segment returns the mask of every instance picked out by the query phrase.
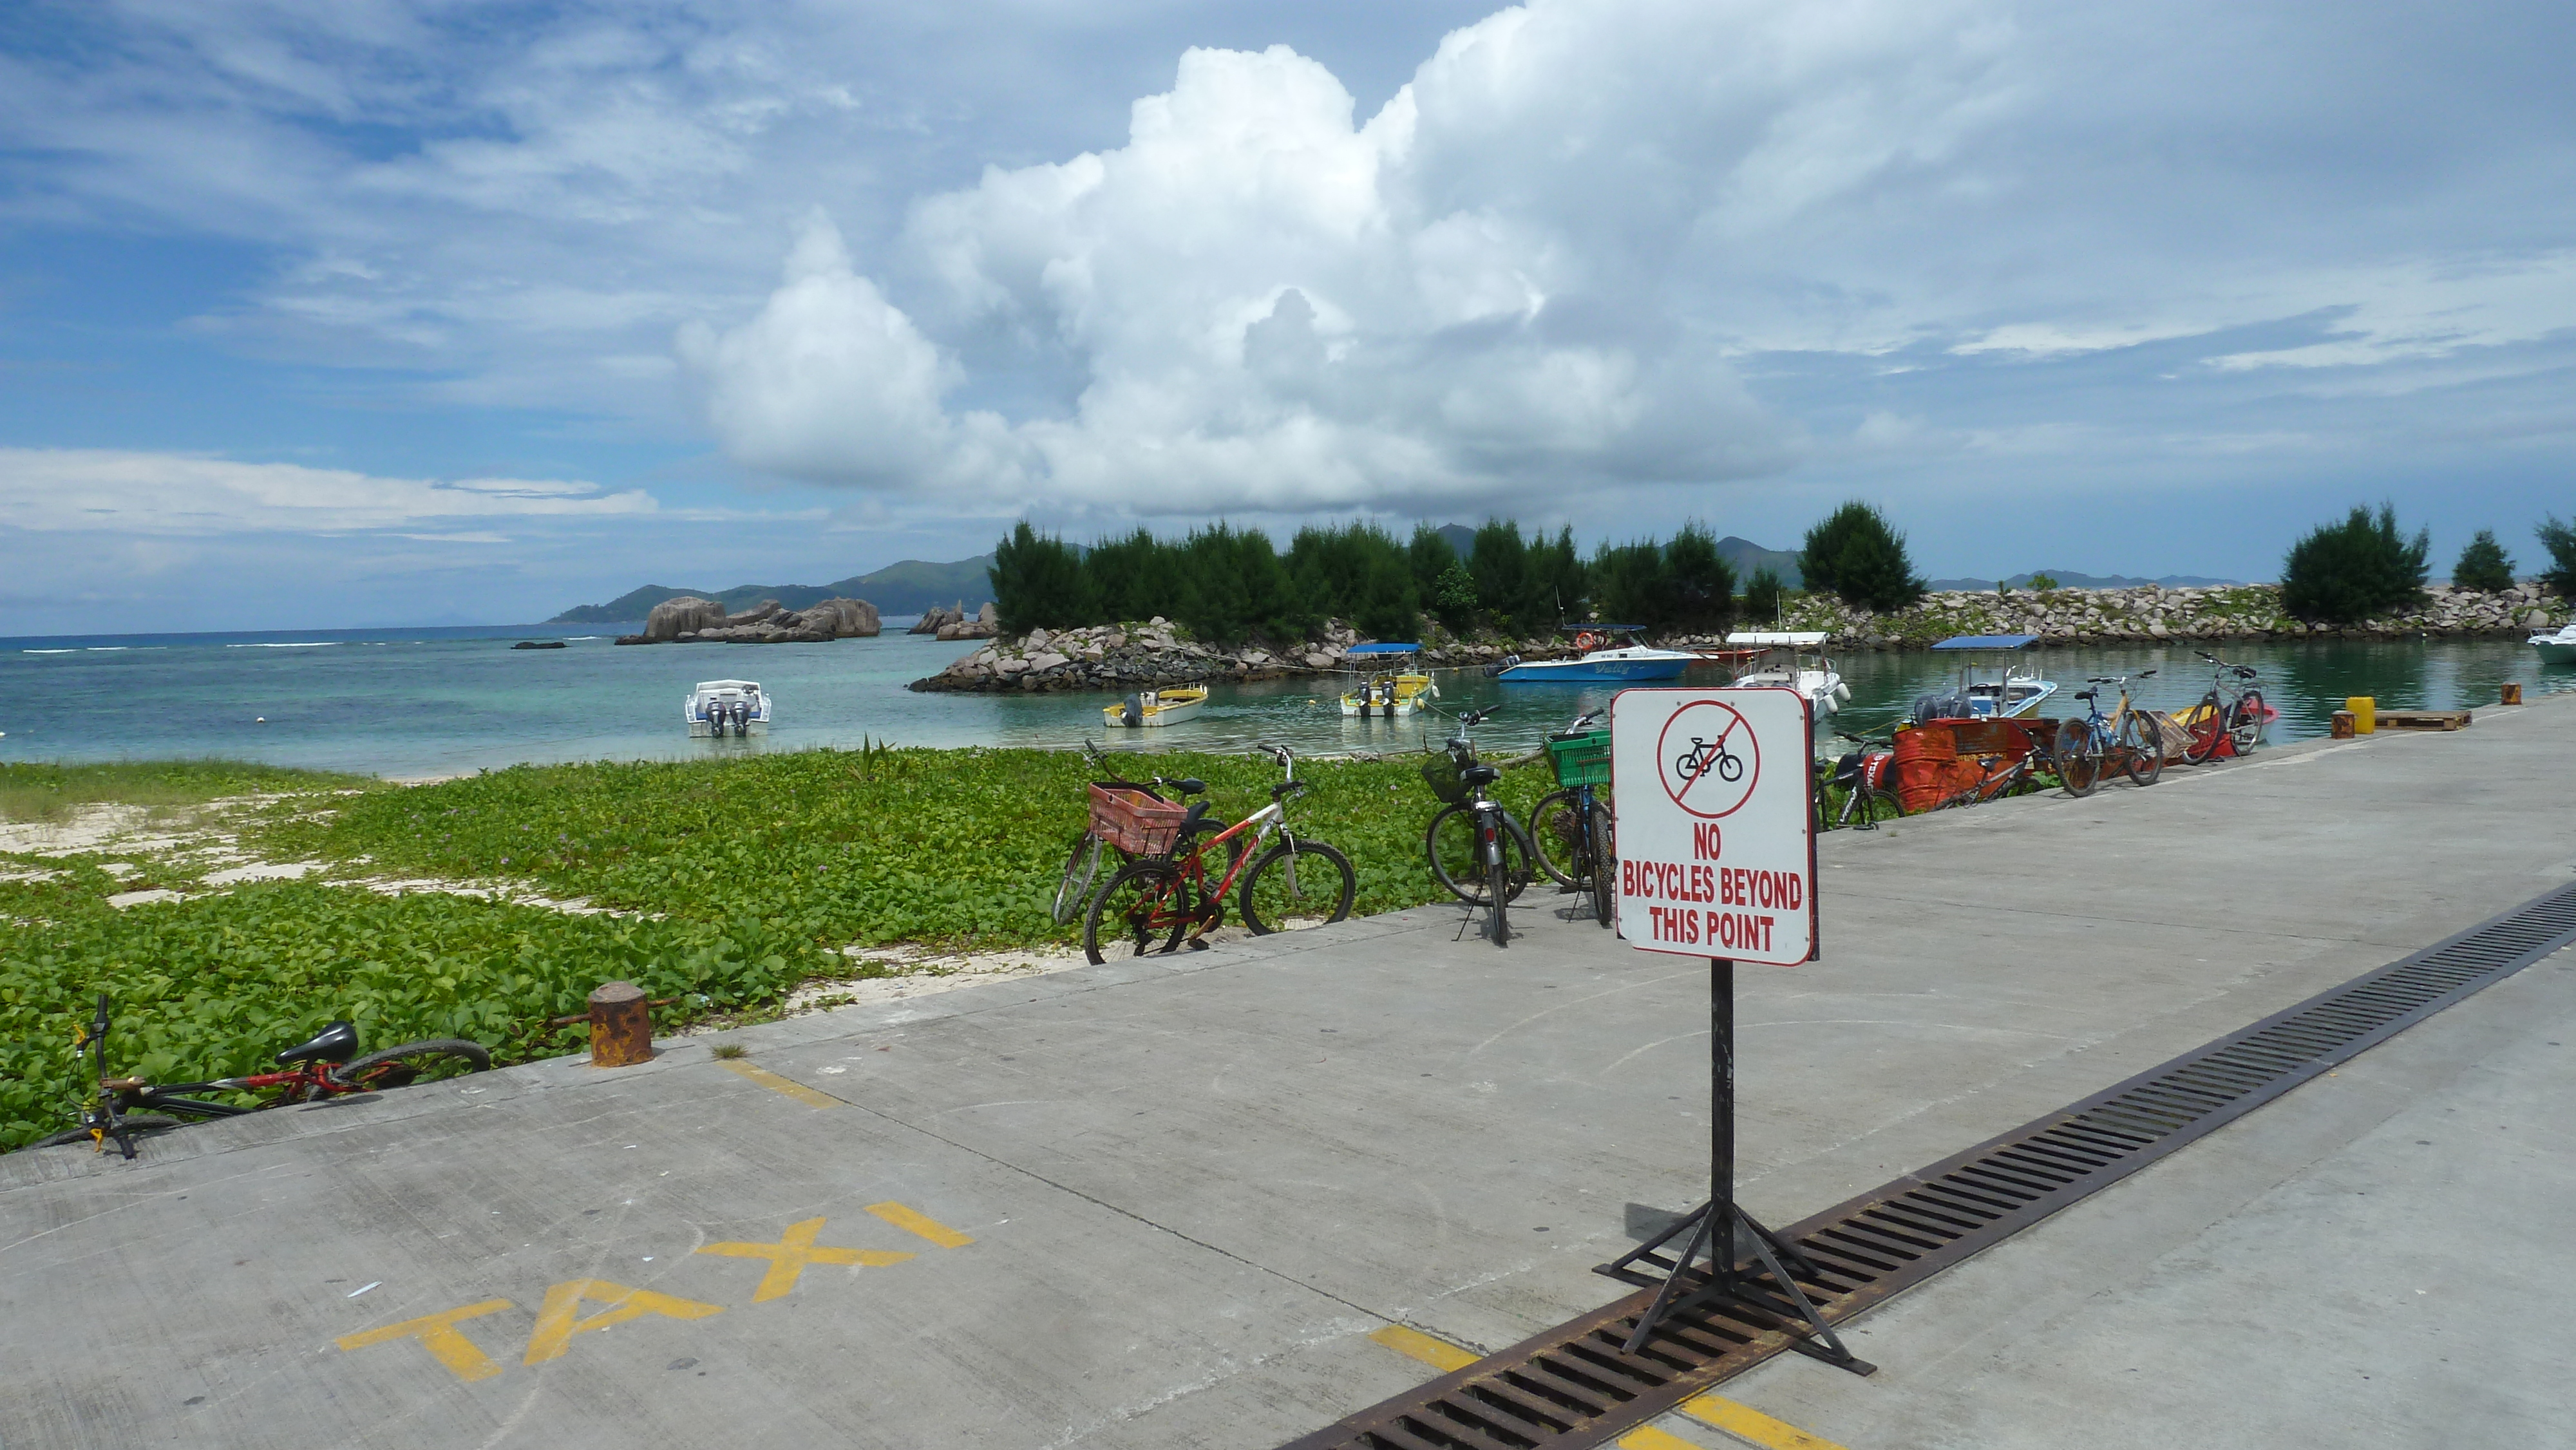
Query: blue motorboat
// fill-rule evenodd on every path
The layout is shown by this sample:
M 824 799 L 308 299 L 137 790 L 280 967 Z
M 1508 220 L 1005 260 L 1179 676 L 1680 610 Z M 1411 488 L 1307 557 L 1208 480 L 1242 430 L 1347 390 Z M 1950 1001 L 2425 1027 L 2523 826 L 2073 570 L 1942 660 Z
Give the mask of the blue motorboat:
M 2032 671 L 2009 664 L 2009 655 L 2039 641 L 2036 635 L 1973 635 L 1948 638 L 1930 646 L 1936 652 L 1995 651 L 2008 657 L 1999 670 L 1970 666 L 1962 670 L 1958 688 L 1947 695 L 1927 695 L 1916 700 L 1915 719 L 1977 719 L 2029 717 L 2059 686 Z
M 1492 670 L 1496 678 L 1505 683 L 1628 684 L 1677 679 L 1690 664 L 1705 662 L 1700 653 L 1656 648 L 1632 642 L 1618 646 L 1610 642 L 1620 635 L 1635 635 L 1643 626 L 1593 625 L 1578 633 L 1574 645 L 1584 652 L 1571 660 L 1523 661 L 1511 655 Z

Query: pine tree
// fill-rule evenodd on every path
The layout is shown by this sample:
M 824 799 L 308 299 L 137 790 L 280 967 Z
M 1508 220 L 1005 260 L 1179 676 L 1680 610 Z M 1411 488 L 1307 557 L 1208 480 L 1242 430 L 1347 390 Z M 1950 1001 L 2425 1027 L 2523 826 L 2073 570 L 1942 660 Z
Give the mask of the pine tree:
M 1916 603 L 1926 591 L 1925 582 L 1912 571 L 1903 538 L 1874 506 L 1853 500 L 1807 531 L 1798 565 L 1807 590 L 1832 592 L 1850 604 L 1882 614 Z
M 2464 548 L 2452 570 L 2451 581 L 2454 588 L 2490 593 L 2499 592 L 2513 587 L 2513 562 L 2501 548 L 2492 531 L 2481 529 Z
M 2295 617 L 2316 622 L 2351 623 L 2419 605 L 2429 549 L 2429 532 L 2421 531 L 2410 541 L 2399 533 L 2392 505 L 2383 505 L 2375 516 L 2365 507 L 2357 505 L 2343 523 L 2320 526 L 2294 545 L 2286 557 L 2282 579 L 2282 608 Z

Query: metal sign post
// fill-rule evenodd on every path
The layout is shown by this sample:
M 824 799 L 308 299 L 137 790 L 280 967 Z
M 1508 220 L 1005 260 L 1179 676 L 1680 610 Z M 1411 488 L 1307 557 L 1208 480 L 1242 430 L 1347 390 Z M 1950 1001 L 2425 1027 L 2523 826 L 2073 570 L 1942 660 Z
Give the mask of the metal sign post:
M 1734 966 L 1738 960 L 1787 967 L 1814 959 L 1818 948 L 1810 702 L 1791 689 L 1709 690 L 1636 689 L 1615 696 L 1611 714 L 1613 783 L 1620 804 L 1618 916 L 1622 936 L 1639 949 L 1708 958 L 1711 972 L 1711 1186 L 1709 1198 L 1655 1237 L 1595 1272 L 1660 1290 L 1624 1347 L 1635 1354 L 1671 1315 L 1720 1300 L 1789 1332 L 1793 1348 L 1863 1375 L 1876 1368 L 1852 1355 L 1810 1302 L 1797 1277 L 1821 1278 L 1814 1265 L 1734 1203 Z M 1657 1252 L 1678 1238 L 1684 1245 L 1676 1255 Z

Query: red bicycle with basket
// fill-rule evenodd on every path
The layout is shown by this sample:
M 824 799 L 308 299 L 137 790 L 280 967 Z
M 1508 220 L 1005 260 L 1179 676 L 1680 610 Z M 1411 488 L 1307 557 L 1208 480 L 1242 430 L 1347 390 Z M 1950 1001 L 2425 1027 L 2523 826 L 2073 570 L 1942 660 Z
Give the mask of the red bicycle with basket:
M 1092 897 L 1085 916 L 1084 947 L 1091 962 L 1205 947 L 1207 933 L 1222 924 L 1228 895 L 1235 892 L 1245 926 L 1260 935 L 1346 920 L 1354 900 L 1357 880 L 1348 859 L 1334 847 L 1296 834 L 1287 819 L 1287 802 L 1309 788 L 1294 776 L 1293 753 L 1283 745 L 1255 746 L 1283 767 L 1285 778 L 1270 789 L 1271 803 L 1232 826 L 1207 816 L 1208 802 L 1172 802 L 1151 789 L 1122 783 L 1094 784 L 1090 790 L 1093 814 L 1090 833 L 1132 859 Z M 1205 792 L 1205 781 L 1157 778 L 1153 782 L 1185 797 Z M 1210 852 L 1221 850 L 1225 868 L 1211 880 Z M 1275 835 L 1279 843 L 1255 857 L 1248 848 Z

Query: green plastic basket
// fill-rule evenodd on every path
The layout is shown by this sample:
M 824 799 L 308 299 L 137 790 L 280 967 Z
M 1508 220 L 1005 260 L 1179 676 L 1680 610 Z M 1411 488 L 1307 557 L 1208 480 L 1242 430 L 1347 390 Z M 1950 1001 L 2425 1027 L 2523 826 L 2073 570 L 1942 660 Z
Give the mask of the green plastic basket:
M 1610 734 L 1606 729 L 1575 736 L 1549 739 L 1546 746 L 1557 781 L 1561 786 L 1610 785 Z

